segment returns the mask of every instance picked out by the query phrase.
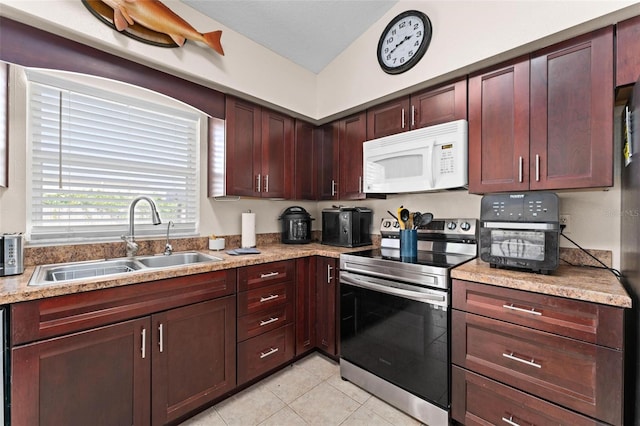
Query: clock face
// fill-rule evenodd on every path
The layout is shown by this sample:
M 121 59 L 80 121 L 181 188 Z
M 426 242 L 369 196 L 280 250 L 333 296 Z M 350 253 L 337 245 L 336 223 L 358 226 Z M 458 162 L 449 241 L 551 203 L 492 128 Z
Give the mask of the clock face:
M 387 25 L 380 38 L 377 51 L 378 61 L 382 69 L 389 74 L 398 74 L 406 71 L 415 65 L 422 57 L 426 51 L 431 40 L 432 30 L 431 23 L 428 17 L 424 13 L 413 10 L 404 12 L 397 16 Z

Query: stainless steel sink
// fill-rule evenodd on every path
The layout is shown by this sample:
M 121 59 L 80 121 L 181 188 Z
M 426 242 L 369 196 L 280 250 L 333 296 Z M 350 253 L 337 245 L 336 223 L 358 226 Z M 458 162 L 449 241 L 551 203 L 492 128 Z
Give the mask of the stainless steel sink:
M 131 259 L 127 258 L 58 264 L 43 265 L 37 266 L 29 284 L 31 286 L 41 286 L 90 278 L 94 277 L 124 274 L 134 271 L 149 269 L 155 269 L 185 265 L 197 263 L 219 261 L 223 259 L 196 252 L 180 252 L 169 255 L 144 256 Z
M 142 269 L 146 267 L 136 260 L 132 259 L 114 259 L 112 260 L 107 260 L 83 262 L 77 262 L 69 264 L 57 264 L 37 266 L 33 276 L 28 285 L 45 285 L 100 276 L 120 274 Z
M 142 257 L 138 257 L 137 260 L 145 266 L 149 268 L 159 268 L 168 267 L 214 261 L 220 261 L 222 259 L 197 252 L 181 252 L 179 253 L 174 253 L 170 255 L 158 255 Z

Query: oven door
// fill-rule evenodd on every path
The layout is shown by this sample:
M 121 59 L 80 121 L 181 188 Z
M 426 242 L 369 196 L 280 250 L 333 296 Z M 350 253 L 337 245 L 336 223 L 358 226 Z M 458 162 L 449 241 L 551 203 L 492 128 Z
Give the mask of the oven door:
M 449 298 L 447 292 L 341 271 L 340 278 L 340 343 L 341 358 L 405 390 L 446 410 L 449 405 L 449 338 L 448 327 L 450 323 L 448 307 Z

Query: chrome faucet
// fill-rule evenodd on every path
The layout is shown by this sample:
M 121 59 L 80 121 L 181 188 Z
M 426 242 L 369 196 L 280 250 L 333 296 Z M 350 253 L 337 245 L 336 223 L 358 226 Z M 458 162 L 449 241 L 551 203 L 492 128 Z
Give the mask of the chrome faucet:
M 129 234 L 122 237 L 126 244 L 127 257 L 134 257 L 139 249 L 138 245 L 135 241 L 134 230 L 134 219 L 135 215 L 134 212 L 136 204 L 143 199 L 148 202 L 151 208 L 152 224 L 157 225 L 161 224 L 161 220 L 155 203 L 151 198 L 144 196 L 139 196 L 132 201 L 129 207 Z
M 172 220 L 168 222 L 167 231 L 166 242 L 165 246 L 164 255 L 169 256 L 167 255 L 171 255 L 173 250 L 172 246 L 169 242 L 169 238 L 170 228 L 175 225 L 174 224 Z

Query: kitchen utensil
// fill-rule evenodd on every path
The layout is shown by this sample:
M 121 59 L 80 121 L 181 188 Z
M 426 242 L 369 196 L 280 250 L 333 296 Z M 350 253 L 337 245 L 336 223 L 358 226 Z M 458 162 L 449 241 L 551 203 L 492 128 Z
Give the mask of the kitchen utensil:
M 402 208 L 400 211 L 399 215 L 400 221 L 400 225 L 401 229 L 407 229 L 408 224 L 410 216 L 410 213 L 408 209 Z
M 391 215 L 390 216 L 396 220 L 397 221 L 398 221 L 398 217 L 391 212 L 392 211 L 387 210 L 387 213 Z
M 428 225 L 433 219 L 433 214 L 431 213 L 425 213 L 421 215 L 421 219 L 420 224 L 418 227 L 420 227 Z
M 422 215 L 421 213 L 417 211 L 412 214 L 413 220 L 413 227 L 412 225 L 411 229 L 418 229 L 420 225 L 422 219 Z

